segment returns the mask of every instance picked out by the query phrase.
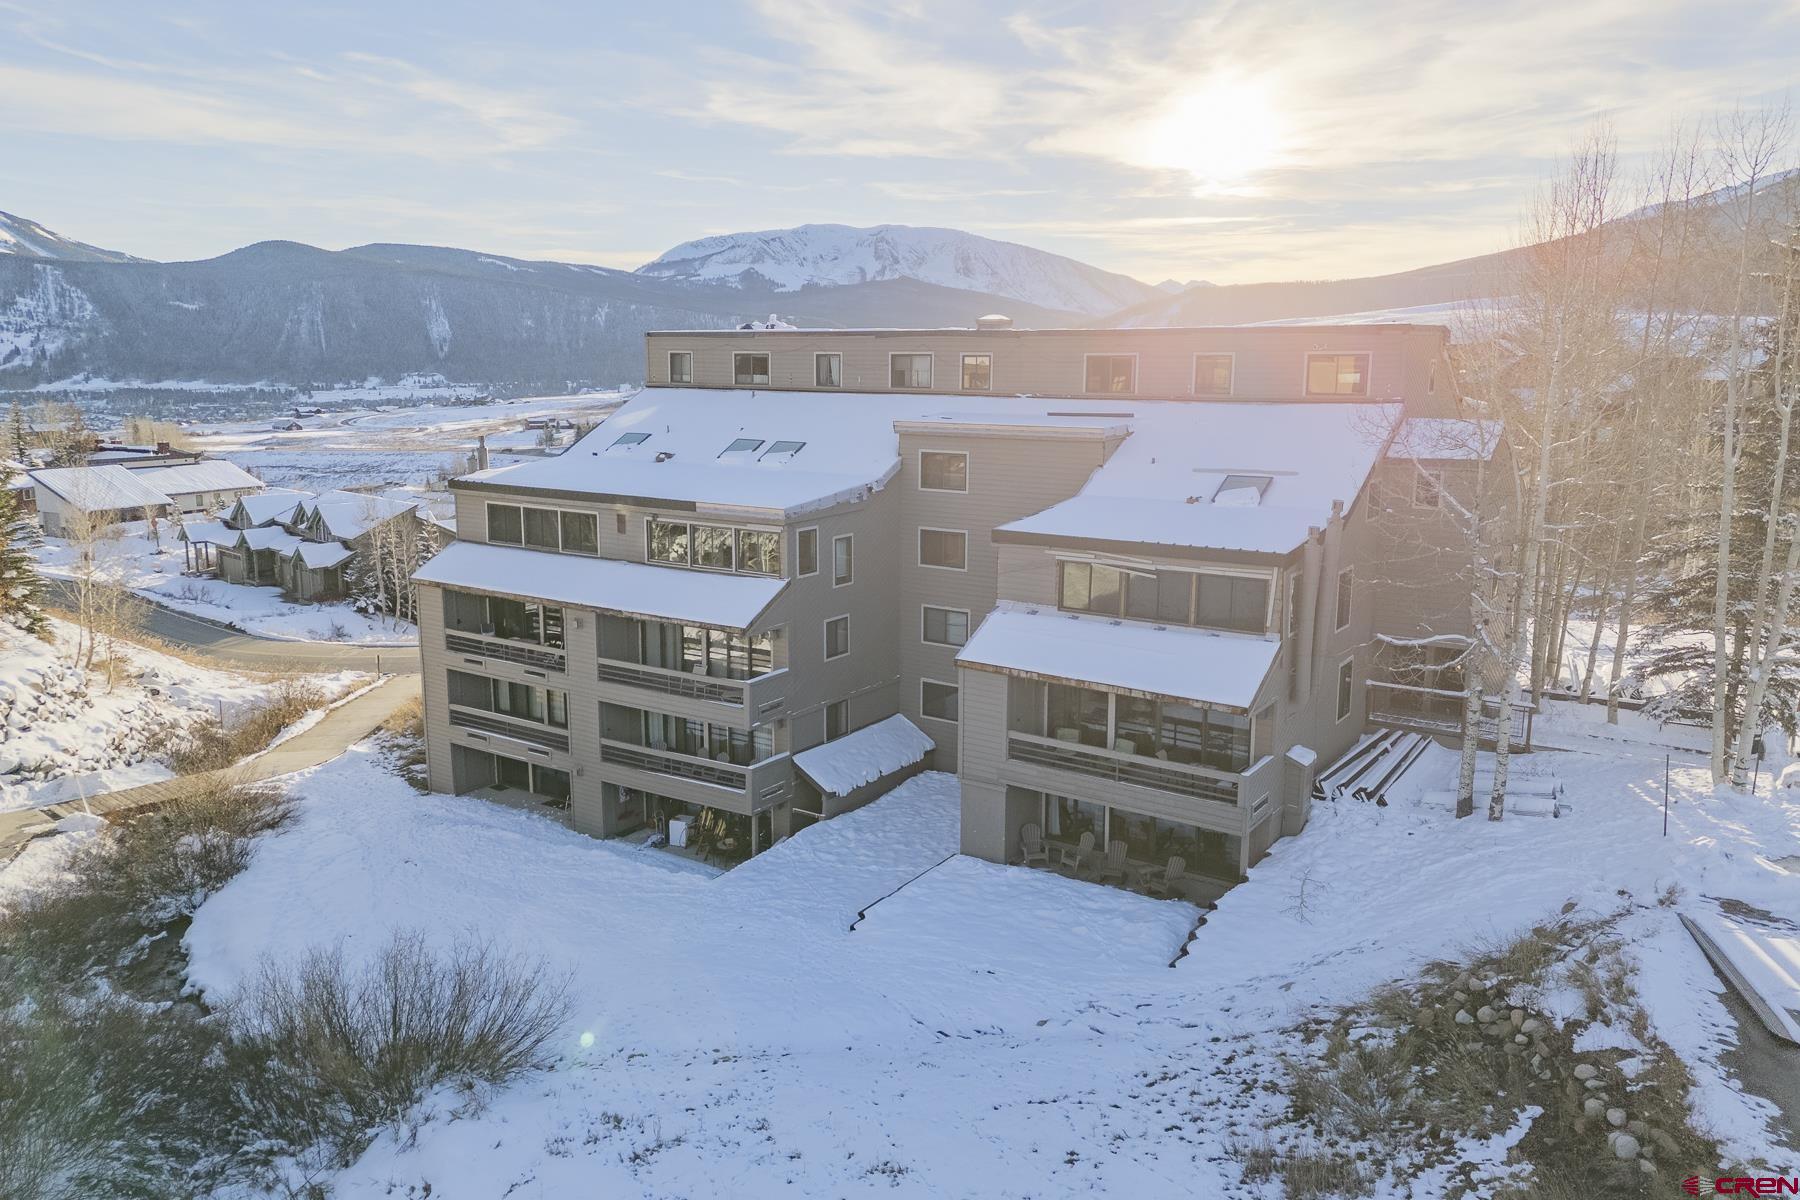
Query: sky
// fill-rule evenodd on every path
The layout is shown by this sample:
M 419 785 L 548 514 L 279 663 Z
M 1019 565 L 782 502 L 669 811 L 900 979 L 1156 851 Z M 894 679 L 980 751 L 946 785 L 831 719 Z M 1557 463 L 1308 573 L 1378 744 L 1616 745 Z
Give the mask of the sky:
M 355 5 L 0 0 L 0 207 L 83 241 L 159 260 L 205 258 L 262 239 L 291 239 L 329 248 L 392 240 L 631 268 L 692 237 L 813 222 L 947 226 L 1035 246 L 1141 278 L 1237 282 L 1374 275 L 1488 252 L 1516 242 L 1522 214 L 1563 151 L 1603 120 L 1629 168 L 1679 121 L 1777 100 L 1800 72 L 1800 0 L 1679 4 L 1645 0 L 1449 3 L 1250 0 L 1191 4 L 798 0 L 644 4 L 376 0 Z

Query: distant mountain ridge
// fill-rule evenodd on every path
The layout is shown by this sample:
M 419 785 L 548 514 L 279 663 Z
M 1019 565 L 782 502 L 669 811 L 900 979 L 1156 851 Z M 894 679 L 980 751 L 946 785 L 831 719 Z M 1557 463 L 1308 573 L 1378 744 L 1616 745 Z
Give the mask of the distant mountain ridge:
M 862 228 L 833 224 L 810 224 L 791 228 L 719 235 L 682 243 L 637 269 L 638 274 L 699 284 L 765 287 L 783 293 L 814 286 L 844 286 L 903 278 L 1025 302 L 1040 307 L 1101 316 L 1153 296 L 1156 289 L 1137 280 L 1049 252 L 952 229 L 890 225 Z
M 0 253 L 35 258 L 68 261 L 130 262 L 143 261 L 123 253 L 100 248 L 62 236 L 31 220 L 0 210 Z

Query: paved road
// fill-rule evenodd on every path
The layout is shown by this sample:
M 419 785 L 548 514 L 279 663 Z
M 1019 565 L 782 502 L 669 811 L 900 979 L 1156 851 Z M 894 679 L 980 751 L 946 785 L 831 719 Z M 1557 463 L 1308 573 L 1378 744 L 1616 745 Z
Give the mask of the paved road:
M 260 637 L 234 630 L 220 624 L 150 603 L 144 630 L 157 639 L 189 649 L 224 665 L 267 671 L 328 671 L 349 670 L 392 673 L 416 673 L 420 668 L 417 648 L 403 646 L 376 648 L 325 642 L 293 641 Z M 66 580 L 45 578 L 46 602 L 66 609 L 73 605 L 72 585 Z
M 333 759 L 378 728 L 389 715 L 421 694 L 418 675 L 395 675 L 326 713 L 315 725 L 272 748 L 224 771 L 186 776 L 33 809 L 0 814 L 0 866 L 12 860 L 28 841 L 51 832 L 57 820 L 83 812 L 104 815 L 141 810 L 177 798 L 218 775 L 246 781 L 264 780 L 319 765 Z

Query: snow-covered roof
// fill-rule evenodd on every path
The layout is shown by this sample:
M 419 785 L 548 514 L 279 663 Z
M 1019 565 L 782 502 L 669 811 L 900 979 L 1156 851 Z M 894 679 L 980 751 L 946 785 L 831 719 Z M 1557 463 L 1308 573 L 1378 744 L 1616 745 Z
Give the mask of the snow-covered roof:
M 934 748 L 934 741 L 902 715 L 896 714 L 876 723 L 793 756 L 794 765 L 828 796 L 845 796 L 858 788 L 922 761 Z
M 339 543 L 302 542 L 292 551 L 307 568 L 322 569 L 335 566 L 353 557 L 355 552 Z
M 262 492 L 240 497 L 238 503 L 242 505 L 246 514 L 252 523 L 257 524 L 283 519 L 291 513 L 296 504 L 312 499 L 314 494 L 308 491 L 283 489 L 269 489 Z
M 255 550 L 275 550 L 283 554 L 290 554 L 303 541 L 298 537 L 276 526 L 261 526 L 238 531 L 240 541 L 249 548 Z
M 1307 514 L 1282 523 L 1281 537 L 1297 522 L 1301 533 L 1278 549 L 1289 549 L 1329 514 L 1329 500 L 1354 497 L 1401 410 L 1395 404 L 1294 405 L 894 393 L 789 392 L 739 389 L 645 388 L 564 453 L 463 476 L 465 482 L 681 502 L 722 509 L 755 509 L 795 515 L 855 497 L 888 481 L 899 468 L 899 429 L 983 426 L 1020 432 L 1037 429 L 1083 436 L 1132 434 L 1083 492 L 1129 499 L 1138 513 L 1158 499 L 1173 506 L 1157 524 L 1177 544 L 1193 544 L 1192 513 L 1178 510 L 1189 494 L 1211 496 L 1226 473 L 1264 470 L 1293 476 L 1276 482 L 1263 505 Z M 762 442 L 756 450 L 722 456 L 734 441 L 747 438 Z M 1143 525 L 1142 515 L 1122 525 L 1108 521 L 1108 534 L 1115 537 Z M 774 452 L 782 443 L 804 443 L 798 451 Z M 1268 534 L 1250 540 L 1261 549 Z
M 167 495 L 217 491 L 258 490 L 264 486 L 261 480 L 233 463 L 218 459 L 206 459 L 195 463 L 141 468 L 133 472 L 136 477 Z
M 50 468 L 30 472 L 34 485 L 46 489 L 82 511 L 92 512 L 161 507 L 169 503 L 168 496 L 141 480 L 138 473 L 119 466 L 105 466 Z
M 366 493 L 335 490 L 321 494 L 306 504 L 308 514 L 317 513 L 322 515 L 327 529 L 335 536 L 347 540 L 358 536 L 376 525 L 418 507 L 417 502 L 404 501 Z
M 684 569 L 620 560 L 600 559 L 464 541 L 452 542 L 414 574 L 415 581 L 503 594 L 516 594 L 600 611 L 747 631 L 785 585 L 782 579 Z
M 1139 406 L 1131 422 L 1133 432 L 1074 497 L 998 528 L 996 541 L 1012 533 L 1047 539 L 1088 539 L 1192 549 L 1284 553 L 1303 543 L 1310 528 L 1326 524 L 1334 501 L 1348 506 L 1363 486 L 1402 409 L 1391 404 L 1225 404 L 1180 402 Z
M 1444 461 L 1471 461 L 1491 458 L 1499 443 L 1502 430 L 1500 422 L 1454 418 L 1434 418 L 1414 417 L 1403 421 L 1387 451 L 1387 458 Z
M 181 527 L 181 538 L 192 544 L 207 543 L 218 545 L 232 545 L 238 540 L 239 531 L 216 520 L 185 520 Z
M 1053 608 L 1002 602 L 984 621 L 957 656 L 959 666 L 1020 672 L 1077 684 L 1092 684 L 1247 711 L 1280 652 L 1277 640 L 1059 612 Z

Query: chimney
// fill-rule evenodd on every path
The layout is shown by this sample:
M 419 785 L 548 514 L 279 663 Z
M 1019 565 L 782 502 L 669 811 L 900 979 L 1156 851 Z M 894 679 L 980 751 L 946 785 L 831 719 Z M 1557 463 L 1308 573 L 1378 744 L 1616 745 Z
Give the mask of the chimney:
M 172 448 L 171 443 L 165 440 L 160 440 L 155 442 L 155 451 L 159 454 L 168 454 L 172 452 Z
M 976 322 L 975 329 L 986 331 L 1011 329 L 1014 321 L 1007 315 L 995 313 L 979 317 Z
M 485 435 L 478 435 L 476 454 L 476 471 L 486 471 L 489 466 L 489 458 Z

